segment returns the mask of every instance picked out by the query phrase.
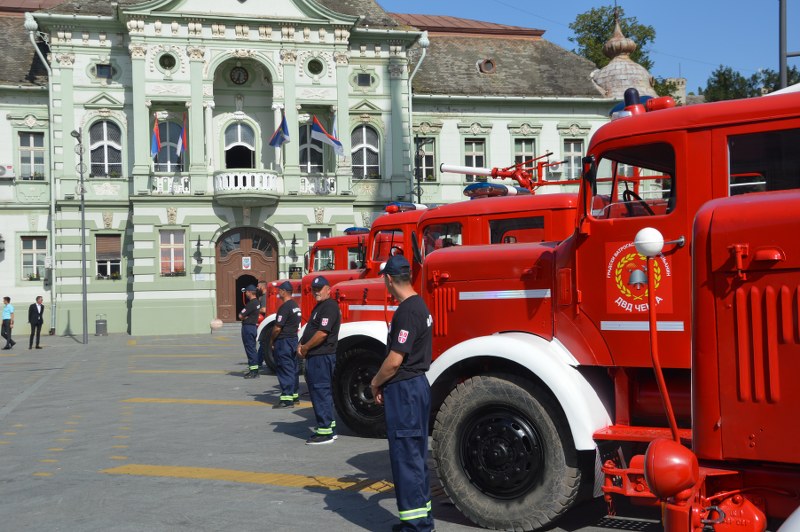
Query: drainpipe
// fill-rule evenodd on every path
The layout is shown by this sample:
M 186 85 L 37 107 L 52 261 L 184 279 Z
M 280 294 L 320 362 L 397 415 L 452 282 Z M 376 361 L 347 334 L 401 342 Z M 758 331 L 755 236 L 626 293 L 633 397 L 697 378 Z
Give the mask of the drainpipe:
M 413 201 L 415 168 L 416 152 L 416 147 L 414 143 L 413 128 L 413 120 L 412 105 L 413 95 L 412 82 L 426 56 L 430 42 L 427 31 L 423 31 L 418 40 L 422 50 L 420 58 L 410 76 L 408 82 L 409 135 L 409 141 L 411 149 L 409 150 L 411 162 L 410 166 L 411 170 L 411 185 L 409 193 L 409 198 Z
M 56 295 L 57 285 L 56 281 L 55 230 L 55 165 L 54 142 L 54 124 L 52 112 L 52 69 L 36 43 L 36 37 L 38 33 L 38 25 L 33 16 L 30 12 L 25 12 L 24 28 L 28 31 L 30 40 L 39 59 L 46 69 L 48 77 L 48 118 L 50 170 L 50 227 L 49 244 L 51 261 L 50 284 L 51 327 L 49 333 L 55 335 L 56 327 Z

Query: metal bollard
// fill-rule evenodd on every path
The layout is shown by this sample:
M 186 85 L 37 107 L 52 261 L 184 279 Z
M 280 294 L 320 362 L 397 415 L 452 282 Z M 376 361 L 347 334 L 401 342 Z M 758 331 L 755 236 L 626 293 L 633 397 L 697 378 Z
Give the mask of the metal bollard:
M 107 325 L 107 320 L 105 314 L 96 314 L 96 332 L 95 336 L 108 336 Z

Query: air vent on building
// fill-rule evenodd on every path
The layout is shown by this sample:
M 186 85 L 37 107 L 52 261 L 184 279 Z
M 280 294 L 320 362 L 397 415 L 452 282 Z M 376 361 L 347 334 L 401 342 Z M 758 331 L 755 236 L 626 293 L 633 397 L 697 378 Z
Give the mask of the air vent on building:
M 496 71 L 496 62 L 492 59 L 484 59 L 478 63 L 478 68 L 481 73 L 488 74 L 494 74 Z

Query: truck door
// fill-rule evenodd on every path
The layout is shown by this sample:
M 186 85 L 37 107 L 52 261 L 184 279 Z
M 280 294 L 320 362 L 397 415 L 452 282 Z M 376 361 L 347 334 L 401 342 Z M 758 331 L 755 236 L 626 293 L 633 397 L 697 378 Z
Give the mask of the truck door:
M 637 137 L 637 145 L 631 145 L 629 140 L 616 141 L 617 146 L 600 147 L 596 156 L 597 178 L 588 215 L 583 224 L 576 252 L 576 281 L 579 294 L 579 326 L 595 329 L 584 333 L 591 338 L 599 331 L 604 344 L 596 349 L 608 349 L 608 353 L 597 352 L 596 355 L 611 356 L 614 364 L 619 366 L 640 367 L 649 365 L 647 276 L 645 259 L 637 253 L 632 243 L 637 232 L 647 226 L 658 228 L 667 240 L 690 237 L 691 219 L 686 205 L 689 192 L 682 133 L 673 133 L 655 138 Z M 684 247 L 666 245 L 664 255 L 655 262 L 655 276 L 657 288 L 659 338 L 664 367 L 690 367 L 690 300 L 691 292 L 688 240 Z

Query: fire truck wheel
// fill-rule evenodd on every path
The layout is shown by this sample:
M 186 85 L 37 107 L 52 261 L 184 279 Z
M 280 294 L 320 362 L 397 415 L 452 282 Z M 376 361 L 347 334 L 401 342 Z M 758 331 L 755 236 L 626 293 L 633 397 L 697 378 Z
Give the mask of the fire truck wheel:
M 259 338 L 260 346 L 263 346 L 263 352 L 264 362 L 274 374 L 276 367 L 273 354 L 269 342 L 273 329 L 273 325 L 266 325 L 263 330 Z
M 554 399 L 542 391 L 532 392 L 527 385 L 513 375 L 473 377 L 458 385 L 445 400 L 435 419 L 432 446 L 439 477 L 450 498 L 467 517 L 481 526 L 494 529 L 532 530 L 547 526 L 564 514 L 577 498 L 581 477 L 577 462 L 577 453 L 570 444 L 571 437 Z
M 365 348 L 352 348 L 337 356 L 337 360 L 334 376 L 334 387 L 333 394 L 336 411 L 343 422 L 359 436 L 370 437 L 385 437 L 386 433 L 383 407 L 375 403 L 370 388 L 370 382 L 382 364 L 383 358 L 379 353 Z

